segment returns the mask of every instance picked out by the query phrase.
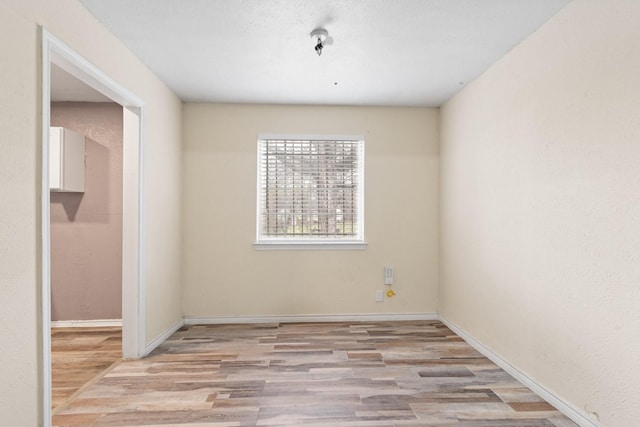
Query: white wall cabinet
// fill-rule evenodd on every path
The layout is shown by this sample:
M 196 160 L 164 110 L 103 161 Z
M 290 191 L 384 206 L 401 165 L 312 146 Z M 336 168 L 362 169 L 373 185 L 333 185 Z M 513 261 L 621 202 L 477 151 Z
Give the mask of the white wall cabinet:
M 50 190 L 60 192 L 85 192 L 85 137 L 79 133 L 60 127 L 50 127 L 50 143 L 49 147 L 50 153 L 49 173 L 50 177 Z

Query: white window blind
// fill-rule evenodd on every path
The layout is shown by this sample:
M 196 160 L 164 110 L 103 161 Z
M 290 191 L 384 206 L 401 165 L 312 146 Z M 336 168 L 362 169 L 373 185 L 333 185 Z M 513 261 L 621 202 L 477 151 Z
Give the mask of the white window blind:
M 363 171 L 364 139 L 262 138 L 258 142 L 258 242 L 273 241 L 363 241 Z

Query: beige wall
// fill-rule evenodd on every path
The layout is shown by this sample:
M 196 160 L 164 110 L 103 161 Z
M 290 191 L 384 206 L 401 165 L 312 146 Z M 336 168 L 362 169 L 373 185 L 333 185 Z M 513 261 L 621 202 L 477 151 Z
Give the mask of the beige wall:
M 2 134 L 0 141 L 0 195 L 2 202 L 0 210 L 0 333 L 0 416 L 8 425 L 25 426 L 38 425 L 39 402 L 38 387 L 39 318 L 38 293 L 39 208 L 36 188 L 40 181 L 38 159 L 39 148 L 35 145 L 40 135 L 38 127 L 38 108 L 34 101 L 38 98 L 36 61 L 36 28 L 10 9 L 0 1 L 0 127 Z
M 438 110 L 422 108 L 375 108 L 186 104 L 184 109 L 183 168 L 183 286 L 184 312 L 186 316 L 238 316 L 330 314 L 434 313 L 436 308 L 437 258 Z M 365 237 L 369 244 L 365 251 L 256 251 L 253 246 L 256 230 L 256 166 L 257 136 L 261 133 L 326 134 L 353 134 L 365 136 Z M 386 264 L 395 267 L 397 296 L 382 303 L 375 303 L 375 289 L 383 289 L 383 268 Z
M 122 319 L 122 213 L 123 111 L 121 105 L 114 103 L 56 102 L 51 104 L 51 125 L 64 127 L 85 136 L 85 191 L 81 193 L 50 192 L 51 239 L 51 319 L 57 320 Z
M 75 0 L 0 0 L 0 127 L 3 133 L 0 149 L 0 194 L 2 201 L 0 213 L 0 341 L 0 378 L 2 378 L 0 412 L 4 425 L 33 426 L 42 424 L 42 407 L 39 398 L 42 385 L 39 380 L 40 329 L 40 208 L 41 132 L 40 109 L 40 40 L 38 25 L 42 25 L 145 101 L 144 131 L 146 168 L 144 173 L 147 231 L 145 244 L 148 249 L 146 261 L 147 317 L 147 341 L 152 340 L 181 317 L 180 264 L 180 152 L 181 102 Z
M 636 425 L 640 417 L 640 232 L 640 64 L 640 2 L 633 0 L 580 0 L 572 3 L 442 108 L 441 137 L 441 275 L 439 312 L 544 386 L 607 427 Z

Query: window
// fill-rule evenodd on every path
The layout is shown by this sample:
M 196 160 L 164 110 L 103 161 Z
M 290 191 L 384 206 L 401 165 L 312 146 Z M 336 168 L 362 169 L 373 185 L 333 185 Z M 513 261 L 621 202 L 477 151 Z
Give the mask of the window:
M 257 249 L 310 247 L 317 248 L 336 248 L 359 249 L 364 247 L 363 230 L 363 179 L 364 141 L 362 137 L 265 137 L 258 139 Z

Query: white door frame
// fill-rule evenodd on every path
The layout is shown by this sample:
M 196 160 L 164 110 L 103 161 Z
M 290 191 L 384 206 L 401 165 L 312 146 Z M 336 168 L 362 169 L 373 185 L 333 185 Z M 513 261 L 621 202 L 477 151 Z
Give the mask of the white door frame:
M 144 106 L 141 100 L 42 27 L 42 160 L 41 214 L 42 330 L 42 396 L 44 427 L 51 426 L 51 345 L 50 332 L 51 324 L 50 241 L 49 140 L 51 84 L 50 77 L 51 64 L 58 66 L 84 83 L 123 106 L 123 274 L 122 281 L 123 358 L 139 358 L 145 354 L 145 312 L 144 263 L 145 259 L 143 177 L 144 156 L 143 151 L 143 116 Z

